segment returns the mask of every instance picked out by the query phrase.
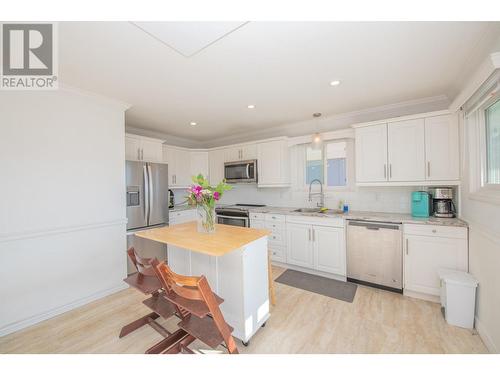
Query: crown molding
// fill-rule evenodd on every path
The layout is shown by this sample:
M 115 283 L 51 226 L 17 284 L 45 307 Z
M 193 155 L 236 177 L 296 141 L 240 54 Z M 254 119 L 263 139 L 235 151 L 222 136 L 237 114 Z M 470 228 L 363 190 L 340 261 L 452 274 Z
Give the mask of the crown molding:
M 325 132 L 349 128 L 352 124 L 361 122 L 374 121 L 389 118 L 447 109 L 449 105 L 449 100 L 447 96 L 443 95 L 428 97 L 363 109 L 325 117 L 318 122 L 317 129 L 312 128 L 316 125 L 314 120 L 306 120 L 292 123 L 284 124 L 273 127 L 240 133 L 214 139 L 202 143 L 203 147 L 208 148 L 225 146 L 230 144 L 254 141 L 279 136 L 297 137 L 310 134 L 315 131 Z

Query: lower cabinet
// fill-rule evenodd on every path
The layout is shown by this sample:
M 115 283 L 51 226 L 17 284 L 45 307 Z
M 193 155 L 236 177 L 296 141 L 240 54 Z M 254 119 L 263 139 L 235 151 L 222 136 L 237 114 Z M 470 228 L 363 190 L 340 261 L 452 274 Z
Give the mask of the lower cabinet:
M 291 223 L 287 223 L 287 263 L 328 273 L 345 276 L 346 275 L 345 256 L 345 245 L 344 228 L 305 224 Z
M 313 254 L 312 237 L 311 233 L 312 229 L 311 225 L 298 224 L 292 223 L 287 223 L 287 263 L 303 267 L 313 268 Z
M 441 227 L 426 225 L 413 225 L 405 227 L 404 244 L 404 261 L 405 283 L 404 287 L 405 291 L 415 292 L 429 295 L 440 296 L 440 280 L 438 276 L 438 268 L 445 268 L 463 271 L 467 271 L 468 259 L 468 251 L 467 228 Z
M 345 275 L 345 263 L 344 228 L 335 228 L 329 227 L 313 226 L 313 230 L 314 256 L 315 254 L 314 265 L 317 270 L 341 275 Z
M 282 235 L 275 233 L 278 232 L 279 234 L 279 229 L 275 228 L 276 224 L 266 222 L 263 217 L 259 217 L 256 221 L 252 216 L 250 219 L 250 227 L 258 229 L 270 229 L 271 234 L 268 238 L 268 248 L 269 254 L 272 260 L 283 263 L 286 263 L 286 242 Z

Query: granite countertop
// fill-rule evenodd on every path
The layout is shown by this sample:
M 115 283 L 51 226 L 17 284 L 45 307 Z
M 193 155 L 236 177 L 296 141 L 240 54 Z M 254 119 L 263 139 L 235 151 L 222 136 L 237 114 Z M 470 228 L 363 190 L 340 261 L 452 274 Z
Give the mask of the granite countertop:
M 468 227 L 468 224 L 463 220 L 456 218 L 440 218 L 432 217 L 424 218 L 414 217 L 410 214 L 404 213 L 371 212 L 367 211 L 350 211 L 346 214 L 342 213 L 338 213 L 333 210 L 329 212 L 323 213 L 295 212 L 298 208 L 290 207 L 278 207 L 267 206 L 263 207 L 248 208 L 251 213 L 268 213 L 288 215 L 301 216 L 323 217 L 342 218 L 349 220 L 363 220 L 381 222 L 387 222 L 409 224 L 426 224 L 450 226 L 463 227 Z

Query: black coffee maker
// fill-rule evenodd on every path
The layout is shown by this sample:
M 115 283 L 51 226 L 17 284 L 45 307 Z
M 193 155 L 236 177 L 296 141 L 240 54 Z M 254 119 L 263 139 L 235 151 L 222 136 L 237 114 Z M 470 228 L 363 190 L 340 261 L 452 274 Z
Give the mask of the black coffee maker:
M 173 208 L 174 206 L 175 201 L 175 197 L 174 192 L 170 189 L 168 190 L 169 198 L 169 208 Z

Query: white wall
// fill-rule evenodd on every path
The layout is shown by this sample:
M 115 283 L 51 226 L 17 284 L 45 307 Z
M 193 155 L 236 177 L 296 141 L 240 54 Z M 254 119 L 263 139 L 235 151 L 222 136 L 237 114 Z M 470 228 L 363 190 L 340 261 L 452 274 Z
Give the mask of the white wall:
M 0 230 L 0 302 L 0 336 L 67 310 L 122 288 L 126 270 L 124 162 L 124 106 L 114 101 L 67 89 L 54 91 L 4 91 L 0 92 Z
M 465 123 L 461 121 L 461 137 L 463 141 L 461 145 L 462 152 L 464 156 L 462 168 L 463 184 L 461 207 L 461 217 L 469 223 L 469 271 L 480 281 L 477 291 L 476 320 L 476 328 L 490 351 L 500 353 L 500 347 L 500 218 L 500 205 L 471 199 L 469 195 L 469 176 L 468 172 L 470 156 L 467 151 L 467 136 Z
M 469 270 L 479 281 L 476 305 L 476 328 L 490 351 L 500 353 L 500 221 L 500 205 L 491 202 L 475 200 L 469 193 L 469 164 L 473 155 L 469 154 L 468 147 L 468 136 L 467 125 L 463 118 L 459 115 L 460 121 L 462 168 L 462 184 L 461 217 L 469 222 Z M 462 92 L 451 106 L 457 108 L 463 104 L 486 79 L 493 71 L 495 64 L 491 64 L 493 60 L 488 56 L 483 63 L 469 79 Z M 500 51 L 500 37 L 493 47 L 492 52 Z

